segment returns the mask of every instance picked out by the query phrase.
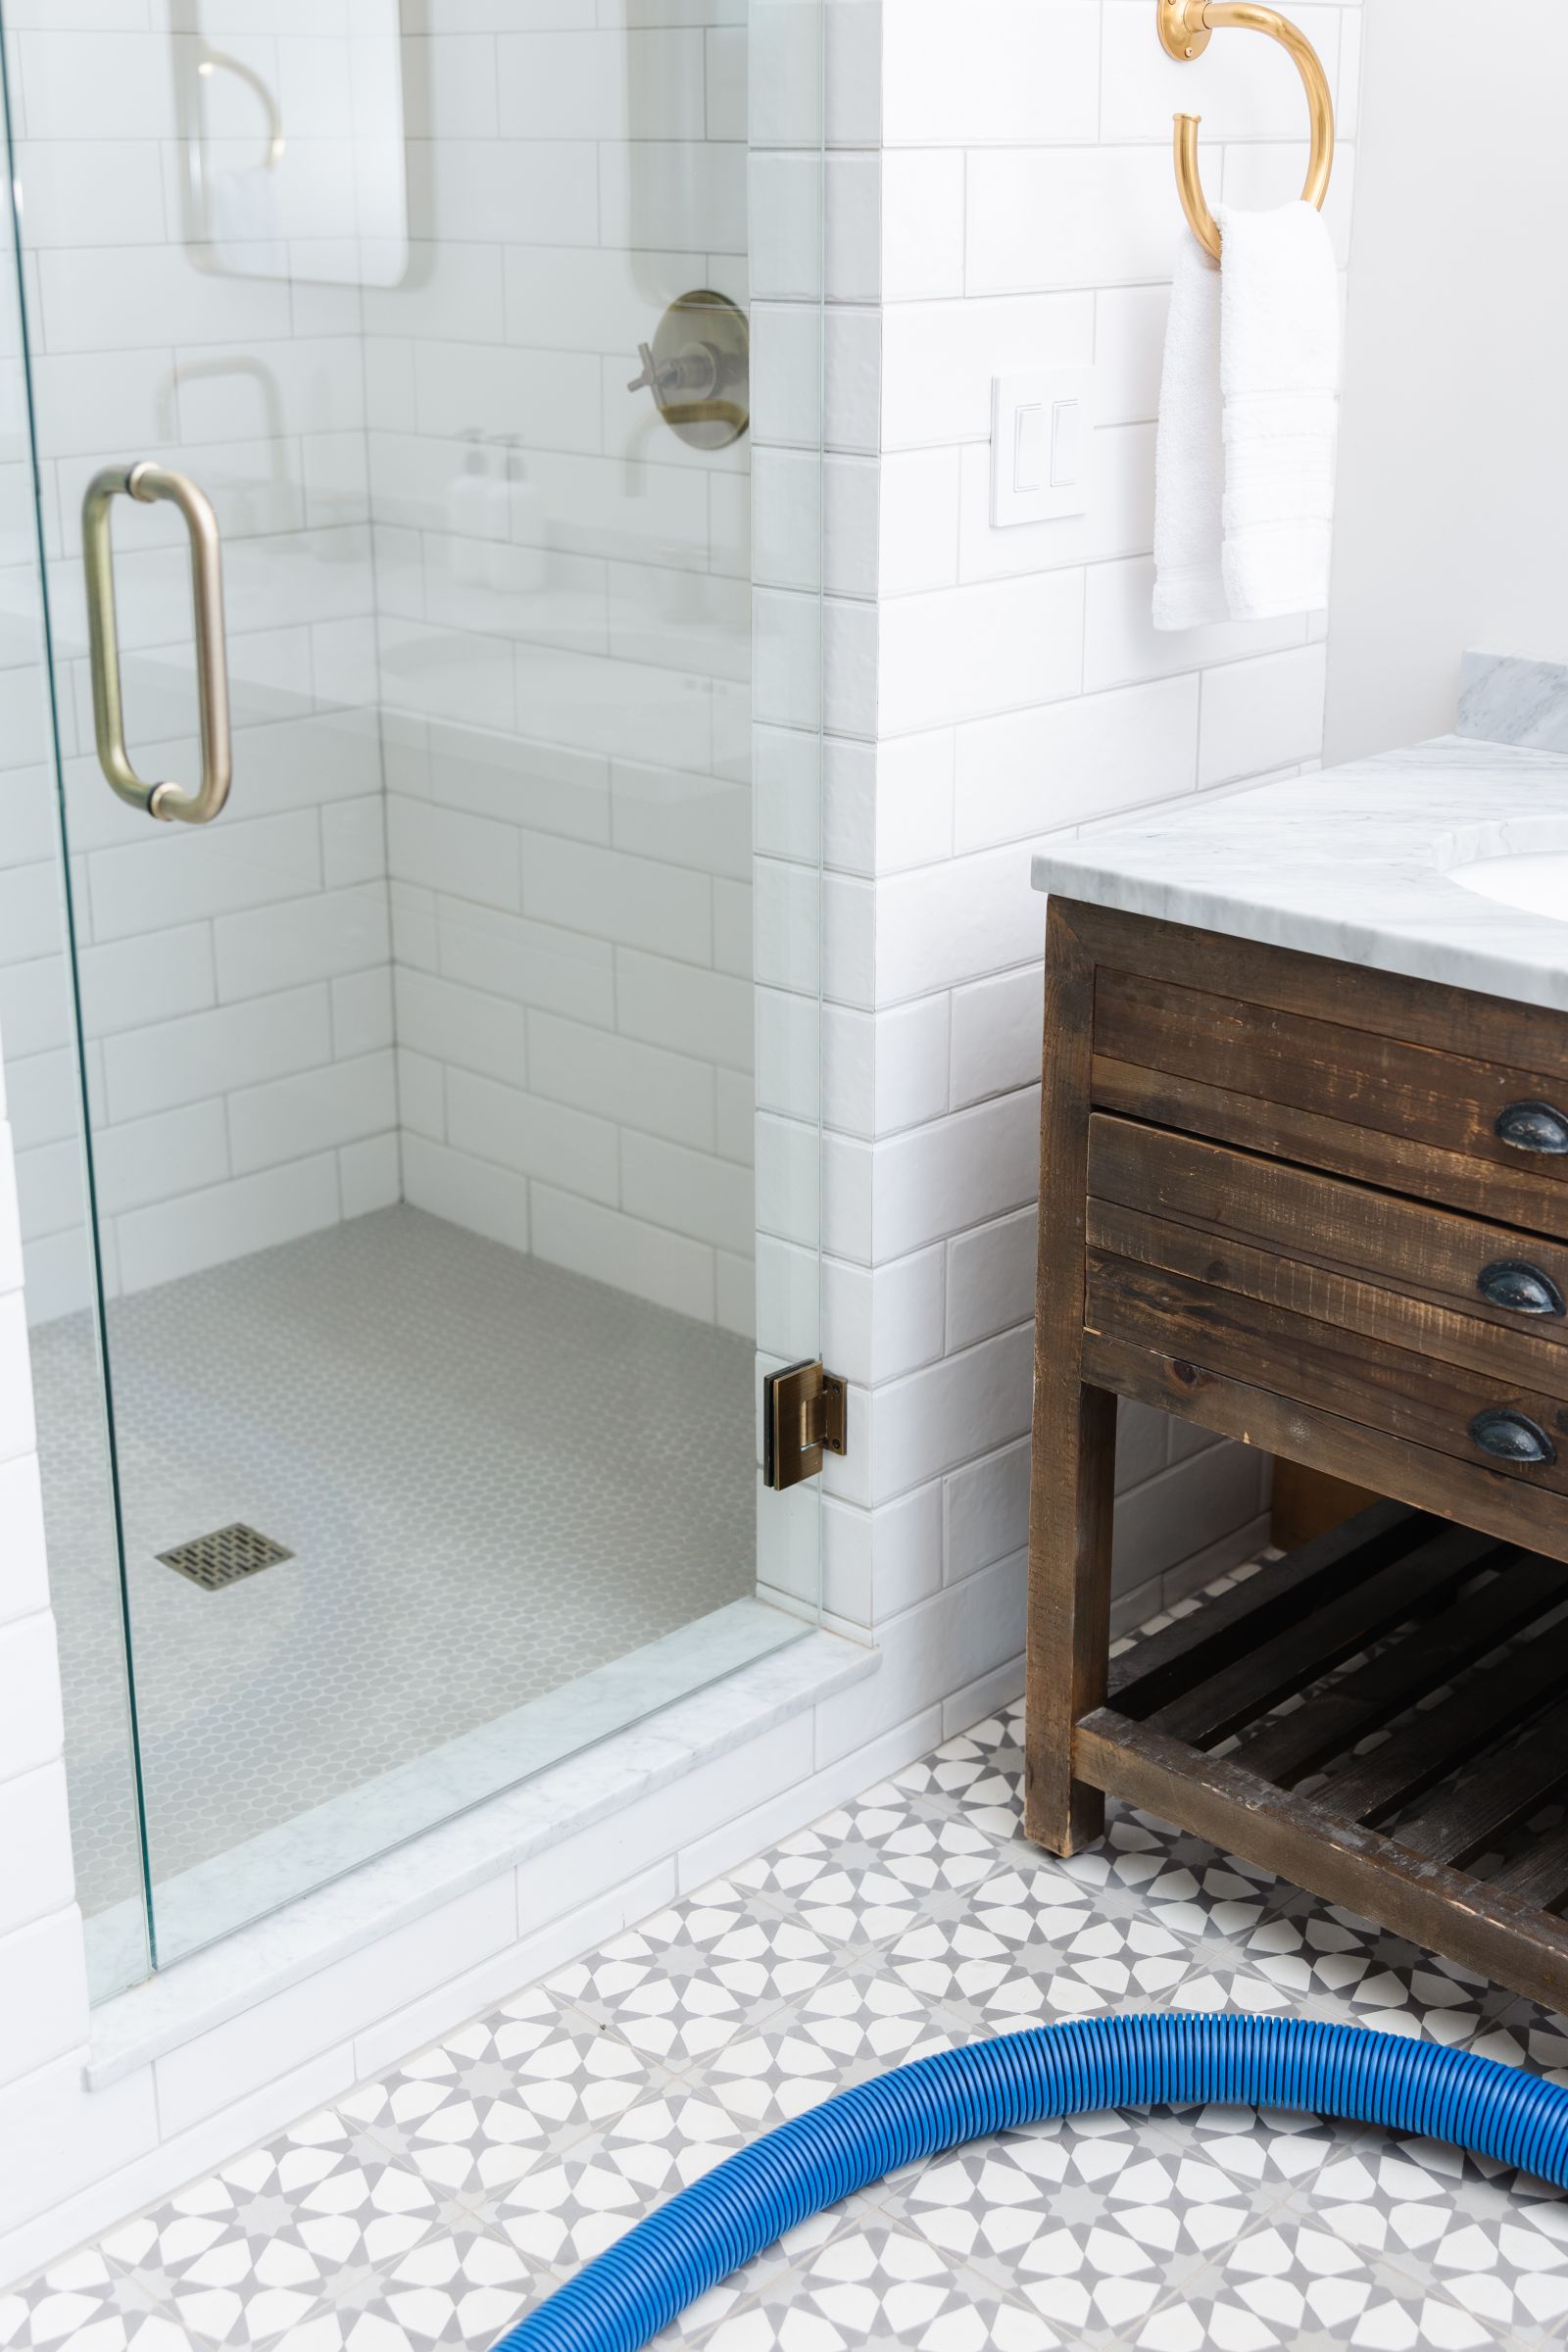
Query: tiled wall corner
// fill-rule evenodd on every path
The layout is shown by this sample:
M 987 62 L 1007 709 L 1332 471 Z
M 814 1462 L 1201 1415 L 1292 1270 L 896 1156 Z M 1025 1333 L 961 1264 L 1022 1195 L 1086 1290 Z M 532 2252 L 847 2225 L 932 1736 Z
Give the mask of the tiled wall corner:
M 1172 112 L 1201 109 L 1209 192 L 1259 205 L 1296 193 L 1304 160 L 1299 80 L 1277 45 L 1235 32 L 1217 37 L 1200 68 L 1164 59 L 1143 0 L 868 0 L 859 13 L 862 88 L 844 104 L 876 132 L 837 182 L 846 199 L 829 225 L 829 346 L 848 356 L 828 475 L 826 888 L 827 1352 L 854 1381 L 855 1451 L 829 1470 L 826 1601 L 833 1620 L 873 1634 L 913 1708 L 931 1694 L 929 1645 L 959 1629 L 977 1690 L 1016 1681 L 1023 1583 L 1044 907 L 1028 879 L 1033 846 L 1136 808 L 1315 764 L 1322 747 L 1323 616 L 1160 637 L 1150 624 L 1153 437 L 1167 286 L 1181 221 L 1168 155 Z M 1124 1619 L 1173 1597 L 1265 1537 L 1267 1462 L 1132 1408 L 1123 1411 L 1118 1466 L 1117 1610 Z M 990 384 L 996 372 L 1093 364 L 1099 408 L 1087 515 L 999 531 L 990 525 Z M 1328 217 L 1343 266 L 1348 261 L 1361 8 L 1349 0 L 1296 11 L 1335 82 L 1341 141 Z

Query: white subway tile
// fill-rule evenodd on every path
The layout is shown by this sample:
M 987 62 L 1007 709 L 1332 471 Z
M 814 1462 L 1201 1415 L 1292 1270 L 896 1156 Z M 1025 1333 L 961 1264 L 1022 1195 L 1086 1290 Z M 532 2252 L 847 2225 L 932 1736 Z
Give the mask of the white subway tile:
M 462 1070 L 448 1069 L 446 1091 L 449 1145 L 500 1165 L 610 1203 L 616 1201 L 618 1192 L 616 1131 L 609 1122 Z
M 317 1231 L 337 1222 L 340 1207 L 335 1156 L 325 1154 L 182 1196 L 179 1200 L 122 1215 L 117 1222 L 122 1287 L 130 1294 Z
M 228 1096 L 227 1107 L 234 1172 L 243 1175 L 394 1128 L 398 1122 L 392 1053 L 384 1050 Z
M 0 2012 L 8 2021 L 7 2033 L 0 2038 L 0 2085 L 13 2081 L 84 2044 L 89 2027 L 81 1916 L 74 1904 L 0 1936 Z
M 1017 293 L 1049 288 L 1095 287 L 1169 278 L 1181 220 L 1173 202 L 1169 147 L 1104 146 L 979 149 L 971 155 L 967 181 L 966 284 L 973 294 Z
M 104 1055 L 111 1115 L 118 1123 L 327 1062 L 331 1052 L 329 1002 L 324 986 L 309 986 L 122 1033 L 105 1041 Z
M 877 1144 L 873 1152 L 871 1214 L 875 1263 L 881 1263 L 1026 1204 L 1036 1198 L 1039 1170 L 1039 1090 L 1031 1086 Z
M 826 1358 L 842 1376 L 862 1387 L 897 1379 L 942 1356 L 945 1341 L 944 1251 L 936 1248 L 872 1269 L 828 1257 L 823 1264 L 821 1348 Z
M 750 1170 L 629 1129 L 621 1135 L 621 1205 L 634 1216 L 744 1255 L 749 1254 L 757 1225 L 754 1181 Z
M 696 1036 L 704 1041 L 705 1055 L 733 1069 L 750 1070 L 753 1058 L 752 988 L 747 982 L 620 947 L 615 952 L 618 991 L 617 1026 L 623 1034 L 682 1052 Z
M 0 1783 L 0 1851 L 6 1856 L 6 1869 L 0 1884 L 0 1941 L 16 1930 L 63 1909 L 74 1900 L 74 1880 L 70 1818 L 65 1766 L 60 1759 Z
M 455 24 L 442 26 L 431 38 L 406 36 L 403 43 L 403 80 L 406 133 L 411 140 L 436 138 L 453 143 L 494 137 L 498 129 L 496 45 L 493 39 L 475 35 L 495 30 L 495 26 L 469 27 Z
M 527 242 L 593 245 L 599 240 L 599 176 L 594 144 L 568 137 L 532 139 L 442 138 L 408 142 L 408 223 L 411 236 L 416 241 Z
M 337 1155 L 342 1214 L 347 1219 L 394 1205 L 403 1199 L 400 1142 L 397 1132 L 390 1132 L 340 1148 Z
M 0 1784 L 57 1761 L 63 1751 L 63 1735 L 58 1659 L 53 1617 L 46 1611 L 0 1625 Z M 0 1321 L 0 1331 L 8 1357 L 23 1339 L 8 1313 Z
M 1281 44 L 1267 40 L 1212 39 L 1200 62 L 1174 61 L 1151 35 L 1143 0 L 1104 0 L 1100 137 L 1106 142 L 1148 140 L 1169 149 L 1171 118 L 1180 111 L 1201 115 L 1204 139 L 1288 139 L 1298 133 L 1304 117 L 1301 81 L 1294 61 Z M 1292 21 L 1316 49 L 1332 83 L 1337 70 L 1341 9 L 1298 3 L 1292 10 Z
M 1102 425 L 1153 421 L 1157 416 L 1165 332 L 1170 297 L 1169 284 L 1103 288 L 1096 295 L 1095 388 Z
M 1300 616 L 1259 621 L 1226 621 L 1182 631 L 1159 632 L 1153 628 L 1152 604 L 1153 573 L 1152 558 L 1092 565 L 1087 572 L 1084 619 L 1084 685 L 1086 693 L 1301 644 L 1305 626 Z
M 952 1240 L 947 1249 L 947 1346 L 956 1351 L 1033 1317 L 1037 1217 L 1032 1206 Z
M 1084 597 L 1082 576 L 1068 571 L 894 600 L 881 608 L 880 722 L 885 733 L 896 734 L 1064 696 L 1079 689 L 1083 669 Z
M 870 308 L 831 305 L 821 322 L 822 339 L 821 432 L 826 448 L 874 454 L 879 446 L 879 402 L 882 386 L 881 354 L 881 314 Z
M 1313 644 L 1287 653 L 1214 668 L 1203 675 L 1198 783 L 1204 786 L 1255 775 L 1318 756 L 1322 751 L 1327 645 Z
M 956 1583 L 976 1570 L 1019 1552 L 1028 1542 L 1030 1447 L 1026 1440 L 981 1457 L 952 1473 L 945 1482 L 945 1545 L 947 1582 Z
M 211 1099 L 148 1118 L 98 1127 L 93 1141 L 98 1213 L 109 1216 L 222 1181 L 230 1173 L 223 1102 Z
M 752 796 L 745 787 L 708 776 L 618 761 L 611 769 L 611 831 L 614 848 L 640 858 L 655 858 L 741 881 L 750 877 L 752 861 Z
M 884 597 L 893 598 L 952 584 L 959 577 L 960 461 L 970 454 L 954 447 L 887 454 L 880 466 L 879 590 Z
M 1037 963 L 955 990 L 952 999 L 952 1100 L 955 1109 L 1034 1082 L 1041 1067 L 1044 989 L 1042 967 Z
M 708 1061 L 536 1012 L 529 1015 L 529 1085 L 536 1093 L 705 1152 L 715 1150 L 715 1071 Z M 700 1051 L 703 1040 L 693 1037 L 691 1045 Z
M 649 858 L 544 835 L 525 835 L 521 842 L 521 886 L 523 914 L 653 953 L 698 962 L 709 962 L 712 951 L 711 891 L 707 877 Z
M 384 882 L 329 890 L 256 911 L 220 917 L 212 929 L 220 1001 L 228 1004 L 388 961 L 391 952 L 389 917 Z M 364 803 L 346 803 L 346 809 L 360 810 Z M 342 811 L 323 810 L 323 819 Z
M 394 878 L 413 880 L 443 893 L 483 906 L 519 910 L 521 893 L 519 836 L 514 827 L 398 795 L 389 795 L 387 808 L 389 871 Z
M 46 1609 L 49 1591 L 39 1471 L 35 1454 L 24 1450 L 0 1463 L 0 1627 Z M 5 1328 L 5 1342 L 14 1349 L 24 1343 L 24 1332 L 14 1321 Z M 18 1374 L 15 1361 L 0 1360 L 0 1395 Z
M 444 897 L 433 932 L 440 969 L 452 979 L 481 990 L 601 1025 L 612 1025 L 615 1016 L 614 953 L 609 943 Z
M 1007 1443 L 1028 1429 L 1033 1370 L 1033 1328 L 1031 1322 L 948 1358 L 880 1391 L 873 1401 L 868 1463 L 868 1499 L 876 1504 Z
M 972 444 L 964 448 L 957 575 L 966 581 L 1002 577 L 1033 570 L 1149 552 L 1153 540 L 1153 426 L 1140 424 L 1099 429 L 1089 436 L 1088 507 L 1085 514 L 1044 522 L 994 526 L 991 520 L 992 453 L 988 445 Z
M 1007 840 L 1023 841 L 1058 826 L 1074 825 L 1192 791 L 1197 775 L 1199 677 L 1194 675 L 1060 702 L 969 723 L 957 729 L 953 819 L 955 847 L 963 852 Z
M 521 1088 L 528 1083 L 527 1013 L 518 1003 L 418 971 L 399 967 L 395 973 L 396 1034 L 399 1048 Z
M 530 1250 L 529 1186 L 525 1179 L 488 1162 L 405 1130 L 402 1140 L 403 1196 L 412 1204 L 519 1251 Z
M 713 1251 L 693 1240 L 536 1183 L 532 1188 L 534 1214 L 533 1250 L 542 1258 L 702 1321 L 713 1321 L 715 1309 Z
M 760 299 L 812 301 L 821 293 L 824 267 L 821 160 L 810 153 L 754 149 L 739 204 L 732 197 L 715 212 L 705 184 L 712 170 L 685 175 L 697 201 L 679 209 L 688 232 L 683 238 L 639 235 L 635 242 L 700 244 L 706 240 L 720 250 L 746 251 L 748 247 L 753 291 Z M 875 169 L 871 159 L 856 157 L 834 171 L 828 234 L 834 239 L 844 299 L 875 300 Z M 727 161 L 745 154 L 738 148 L 717 147 L 690 152 Z M 866 282 L 867 247 L 873 276 Z
M 838 153 L 826 158 L 825 196 L 825 256 L 827 299 L 833 302 L 863 303 L 878 300 L 881 274 L 882 196 L 882 159 L 875 154 Z M 777 192 L 797 227 L 816 228 L 820 210 L 821 165 L 814 156 L 797 159 L 808 176 L 790 178 Z M 753 254 L 761 224 L 754 198 L 753 219 Z
M 172 48 L 168 32 L 159 35 L 149 27 L 144 30 L 78 28 L 24 30 L 18 37 L 16 59 L 24 92 L 28 137 L 49 140 L 116 140 L 132 122 L 142 139 L 171 138 L 176 135 Z
M 1058 0 L 1044 9 L 1037 0 L 969 0 L 956 12 L 943 0 L 901 0 L 883 12 L 885 138 L 890 146 L 1094 139 L 1099 114 L 1100 11 L 1094 0 Z
M 1044 911 L 1040 895 L 1032 889 L 1029 852 L 1020 845 L 971 855 L 885 879 L 877 890 L 876 1003 L 885 1005 L 936 988 L 946 988 L 1013 965 L 1039 959 L 1044 936 Z
M 207 917 L 293 899 L 320 886 L 319 832 L 313 810 L 226 822 L 220 838 L 185 829 L 183 839 L 160 827 L 158 837 L 133 846 L 94 851 L 88 860 L 94 939 L 100 942 L 153 933 Z
M 394 1035 L 392 966 L 388 964 L 336 978 L 329 984 L 334 1058 L 339 1062 L 390 1049 Z
M 882 212 L 882 294 L 889 305 L 961 296 L 963 289 L 964 157 L 960 148 L 887 150 L 881 161 Z
M 748 99 L 752 146 L 818 148 L 823 138 L 822 8 L 797 0 L 751 0 L 744 34 L 719 37 L 708 49 L 710 86 L 709 135 L 748 137 Z
M 755 1208 L 752 1214 L 752 1229 L 809 1250 L 816 1249 L 823 1230 L 822 1138 L 816 1126 L 798 1120 L 760 1112 L 756 1122 Z M 745 1214 L 741 1184 L 734 1184 L 729 1208 L 736 1222 Z

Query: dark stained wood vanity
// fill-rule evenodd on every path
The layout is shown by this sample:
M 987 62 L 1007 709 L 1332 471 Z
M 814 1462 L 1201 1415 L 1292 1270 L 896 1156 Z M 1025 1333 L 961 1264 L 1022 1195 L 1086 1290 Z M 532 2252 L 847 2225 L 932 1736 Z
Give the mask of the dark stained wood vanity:
M 1568 1013 L 1053 896 L 1049 906 L 1029 1622 L 1027 1831 L 1060 1854 L 1098 1838 L 1108 1792 L 1554 2007 L 1568 2007 L 1568 1827 L 1509 1840 L 1568 1779 L 1568 1620 L 1527 1636 L 1568 1593 Z M 1109 1660 L 1110 1546 L 1116 1399 L 1124 1396 L 1390 1497 Z M 1465 1672 L 1514 1639 L 1504 1662 Z

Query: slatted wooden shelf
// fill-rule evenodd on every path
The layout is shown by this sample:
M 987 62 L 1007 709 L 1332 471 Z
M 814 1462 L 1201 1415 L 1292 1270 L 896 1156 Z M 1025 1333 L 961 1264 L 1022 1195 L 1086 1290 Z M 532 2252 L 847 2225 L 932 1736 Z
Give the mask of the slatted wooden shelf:
M 1181 1822 L 1215 1842 L 1556 2008 L 1568 2007 L 1568 1923 L 1554 1914 L 1568 1899 L 1568 1822 L 1497 1863 L 1509 1836 L 1568 1785 L 1568 1748 L 1559 1710 L 1568 1687 L 1568 1565 L 1392 1503 L 1381 1503 L 1111 1660 L 1105 1703 L 1077 1719 L 1071 1760 L 1077 1782 Z

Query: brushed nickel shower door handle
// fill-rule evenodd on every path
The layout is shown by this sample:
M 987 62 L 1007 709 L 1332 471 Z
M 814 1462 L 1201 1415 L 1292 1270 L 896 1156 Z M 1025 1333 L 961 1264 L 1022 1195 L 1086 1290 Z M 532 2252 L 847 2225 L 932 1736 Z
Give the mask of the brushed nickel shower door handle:
M 226 801 L 233 773 L 220 534 L 216 514 L 208 498 L 189 477 L 151 462 L 102 468 L 89 483 L 82 508 L 82 533 L 96 746 L 102 771 L 119 798 L 160 819 L 205 824 L 218 814 Z M 189 533 L 201 760 L 201 782 L 193 793 L 169 780 L 150 784 L 135 774 L 125 743 L 111 529 L 111 503 L 122 493 L 146 504 L 165 500 L 178 508 Z

